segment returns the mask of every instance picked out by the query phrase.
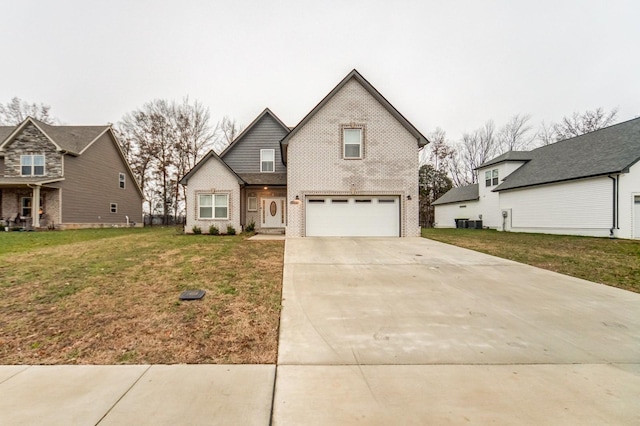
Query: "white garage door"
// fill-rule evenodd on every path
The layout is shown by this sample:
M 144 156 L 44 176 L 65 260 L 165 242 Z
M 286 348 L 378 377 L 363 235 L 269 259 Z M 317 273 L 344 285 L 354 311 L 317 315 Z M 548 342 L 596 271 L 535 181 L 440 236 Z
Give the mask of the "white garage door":
M 322 196 L 315 196 L 306 198 L 306 236 L 400 236 L 400 224 L 399 217 L 400 209 L 398 197 L 390 196 L 364 196 L 354 197 Z

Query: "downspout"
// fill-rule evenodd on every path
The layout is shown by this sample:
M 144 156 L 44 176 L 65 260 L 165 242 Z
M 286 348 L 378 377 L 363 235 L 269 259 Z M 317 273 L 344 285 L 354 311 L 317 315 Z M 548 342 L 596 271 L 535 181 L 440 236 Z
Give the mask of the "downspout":
M 612 180 L 613 185 L 612 190 L 612 226 L 610 229 L 610 238 L 615 238 L 614 232 L 618 227 L 618 181 L 616 177 L 620 175 L 613 176 L 609 175 L 608 177 Z

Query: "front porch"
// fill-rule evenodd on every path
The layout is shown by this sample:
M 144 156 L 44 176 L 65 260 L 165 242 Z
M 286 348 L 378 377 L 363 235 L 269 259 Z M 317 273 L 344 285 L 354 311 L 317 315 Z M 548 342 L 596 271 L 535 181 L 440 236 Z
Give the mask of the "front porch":
M 253 185 L 242 188 L 241 194 L 241 198 L 243 202 L 241 220 L 244 230 L 253 223 L 256 233 L 267 234 L 284 235 L 287 221 L 287 193 L 286 186 L 261 186 Z
M 45 187 L 35 184 L 23 184 L 25 185 L 5 186 L 0 186 L 0 218 L 3 223 L 3 227 L 9 229 L 20 228 L 25 230 L 48 229 L 54 228 L 60 222 L 59 218 L 61 217 L 60 207 L 59 188 L 53 188 Z

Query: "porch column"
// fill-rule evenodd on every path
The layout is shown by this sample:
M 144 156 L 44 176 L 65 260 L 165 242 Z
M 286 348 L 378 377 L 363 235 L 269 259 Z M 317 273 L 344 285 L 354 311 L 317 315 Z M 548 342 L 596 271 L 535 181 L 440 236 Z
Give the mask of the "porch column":
M 33 228 L 40 228 L 40 213 L 39 215 L 40 207 L 40 187 L 41 186 L 37 185 L 33 187 L 32 204 L 32 208 L 31 212 L 32 216 L 32 224 Z

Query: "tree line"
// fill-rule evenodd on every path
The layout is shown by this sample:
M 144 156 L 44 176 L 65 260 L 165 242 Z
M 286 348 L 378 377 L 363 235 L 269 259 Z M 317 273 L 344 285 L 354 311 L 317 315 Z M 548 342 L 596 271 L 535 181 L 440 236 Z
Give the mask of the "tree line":
M 178 181 L 210 150 L 220 153 L 243 129 L 235 120 L 226 116 L 213 124 L 209 110 L 198 101 L 191 101 L 186 97 L 180 102 L 156 99 L 124 115 L 114 127 L 123 151 L 144 194 L 148 214 L 176 215 L 181 214 L 186 194 L 185 189 Z M 530 114 L 516 114 L 500 127 L 496 127 L 494 120 L 487 120 L 480 128 L 463 133 L 459 141 L 450 141 L 441 127 L 428 135 L 430 142 L 420 153 L 419 185 L 420 191 L 420 222 L 422 226 L 432 226 L 434 219 L 433 202 L 453 187 L 458 187 L 479 182 L 476 168 L 485 162 L 507 151 L 525 151 L 590 132 L 612 124 L 617 116 L 617 108 L 610 111 L 599 108 L 563 117 L 558 123 L 542 123 L 535 129 Z M 0 125 L 20 124 L 28 115 L 48 124 L 59 124 L 60 120 L 52 116 L 48 105 L 28 102 L 15 97 L 8 102 L 0 105 Z

